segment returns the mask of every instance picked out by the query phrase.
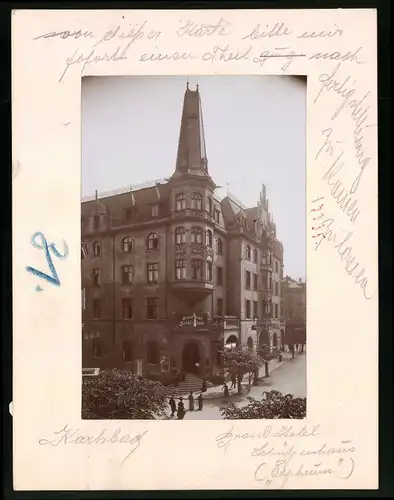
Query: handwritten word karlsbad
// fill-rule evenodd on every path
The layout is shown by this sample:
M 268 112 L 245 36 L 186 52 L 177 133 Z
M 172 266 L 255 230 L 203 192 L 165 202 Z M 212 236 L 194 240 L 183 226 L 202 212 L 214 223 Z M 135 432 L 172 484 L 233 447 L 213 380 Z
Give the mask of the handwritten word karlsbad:
M 42 446 L 49 445 L 47 446 L 57 447 L 63 445 L 85 445 L 89 446 L 96 445 L 123 445 L 127 448 L 130 447 L 129 451 L 121 464 L 121 468 L 131 455 L 138 449 L 141 444 L 142 438 L 147 434 L 148 430 L 132 435 L 124 431 L 120 427 L 110 434 L 105 428 L 98 435 L 81 432 L 79 428 L 75 429 L 71 428 L 69 428 L 67 424 L 60 430 L 53 433 L 56 436 L 52 439 L 41 438 L 38 443 Z

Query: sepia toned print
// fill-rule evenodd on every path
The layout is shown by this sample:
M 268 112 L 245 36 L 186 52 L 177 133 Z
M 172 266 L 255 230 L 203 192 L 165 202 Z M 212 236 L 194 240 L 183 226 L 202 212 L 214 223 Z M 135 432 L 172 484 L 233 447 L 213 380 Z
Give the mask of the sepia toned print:
M 178 146 L 173 172 L 162 170 L 162 178 L 84 197 L 81 204 L 82 344 L 82 418 L 89 419 L 300 419 L 306 416 L 306 279 L 287 274 L 286 257 L 293 252 L 280 241 L 262 172 L 257 172 L 249 182 L 260 185 L 254 206 L 246 206 L 226 189 L 222 194 L 212 174 L 208 160 L 202 110 L 202 99 L 199 85 L 191 86 L 185 77 L 185 85 Z M 141 129 L 140 137 L 132 137 L 126 147 L 133 148 L 133 141 L 141 141 L 148 132 Z M 116 175 L 116 167 L 108 157 L 108 168 Z M 146 106 L 149 106 L 149 89 L 146 90 Z M 226 127 L 221 121 L 217 127 Z

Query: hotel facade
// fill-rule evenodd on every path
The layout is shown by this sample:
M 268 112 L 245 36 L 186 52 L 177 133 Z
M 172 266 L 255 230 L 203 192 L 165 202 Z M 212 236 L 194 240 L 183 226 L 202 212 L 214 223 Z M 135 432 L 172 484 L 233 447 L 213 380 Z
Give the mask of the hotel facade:
M 219 200 L 215 195 L 216 185 L 209 172 L 205 149 L 205 142 L 199 90 L 186 87 L 175 170 L 166 182 L 120 194 L 81 202 L 82 260 L 82 316 L 83 368 L 127 368 L 138 374 L 153 378 L 165 379 L 175 370 L 183 369 L 210 378 L 221 374 L 222 350 L 226 344 L 241 345 L 255 351 L 263 344 L 280 347 L 285 342 L 281 284 L 283 276 L 283 246 L 276 236 L 276 227 L 270 212 L 264 184 L 255 207 L 246 208 L 231 196 Z

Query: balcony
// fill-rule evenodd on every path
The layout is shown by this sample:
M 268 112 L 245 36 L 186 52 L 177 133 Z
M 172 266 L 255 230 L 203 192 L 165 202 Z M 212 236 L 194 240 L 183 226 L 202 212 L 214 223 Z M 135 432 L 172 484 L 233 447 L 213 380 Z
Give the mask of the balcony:
M 184 301 L 192 305 L 204 299 L 207 295 L 212 294 L 214 287 L 213 282 L 200 279 L 190 279 L 188 280 L 177 280 L 170 282 L 170 287 L 171 291 Z
M 200 258 L 205 259 L 213 256 L 213 248 L 202 243 L 176 243 L 174 247 L 174 252 L 177 258 L 183 258 L 189 256 L 192 258 Z
M 204 219 L 209 221 L 214 222 L 214 218 L 213 214 L 212 214 L 206 210 L 198 209 L 194 208 L 186 208 L 186 209 L 174 212 L 173 214 L 173 218 L 176 219 L 181 219 L 185 218 L 194 219 Z

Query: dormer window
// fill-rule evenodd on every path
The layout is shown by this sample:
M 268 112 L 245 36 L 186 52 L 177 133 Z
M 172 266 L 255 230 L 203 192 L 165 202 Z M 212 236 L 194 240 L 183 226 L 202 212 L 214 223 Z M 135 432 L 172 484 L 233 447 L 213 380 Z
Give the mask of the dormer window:
M 100 216 L 98 215 L 94 215 L 93 220 L 93 229 L 95 230 L 99 230 L 100 226 Z
M 201 193 L 195 192 L 191 194 L 192 202 L 192 208 L 198 210 L 202 210 L 202 205 L 203 197 Z
M 131 222 L 135 220 L 135 208 L 133 207 L 129 207 L 124 210 L 124 217 L 126 221 L 127 222 Z
M 151 218 L 158 217 L 159 215 L 159 205 L 157 204 L 155 204 L 150 206 L 150 216 Z
M 186 208 L 186 199 L 184 193 L 179 193 L 176 195 L 175 202 L 175 208 L 177 212 L 180 211 L 185 210 Z

